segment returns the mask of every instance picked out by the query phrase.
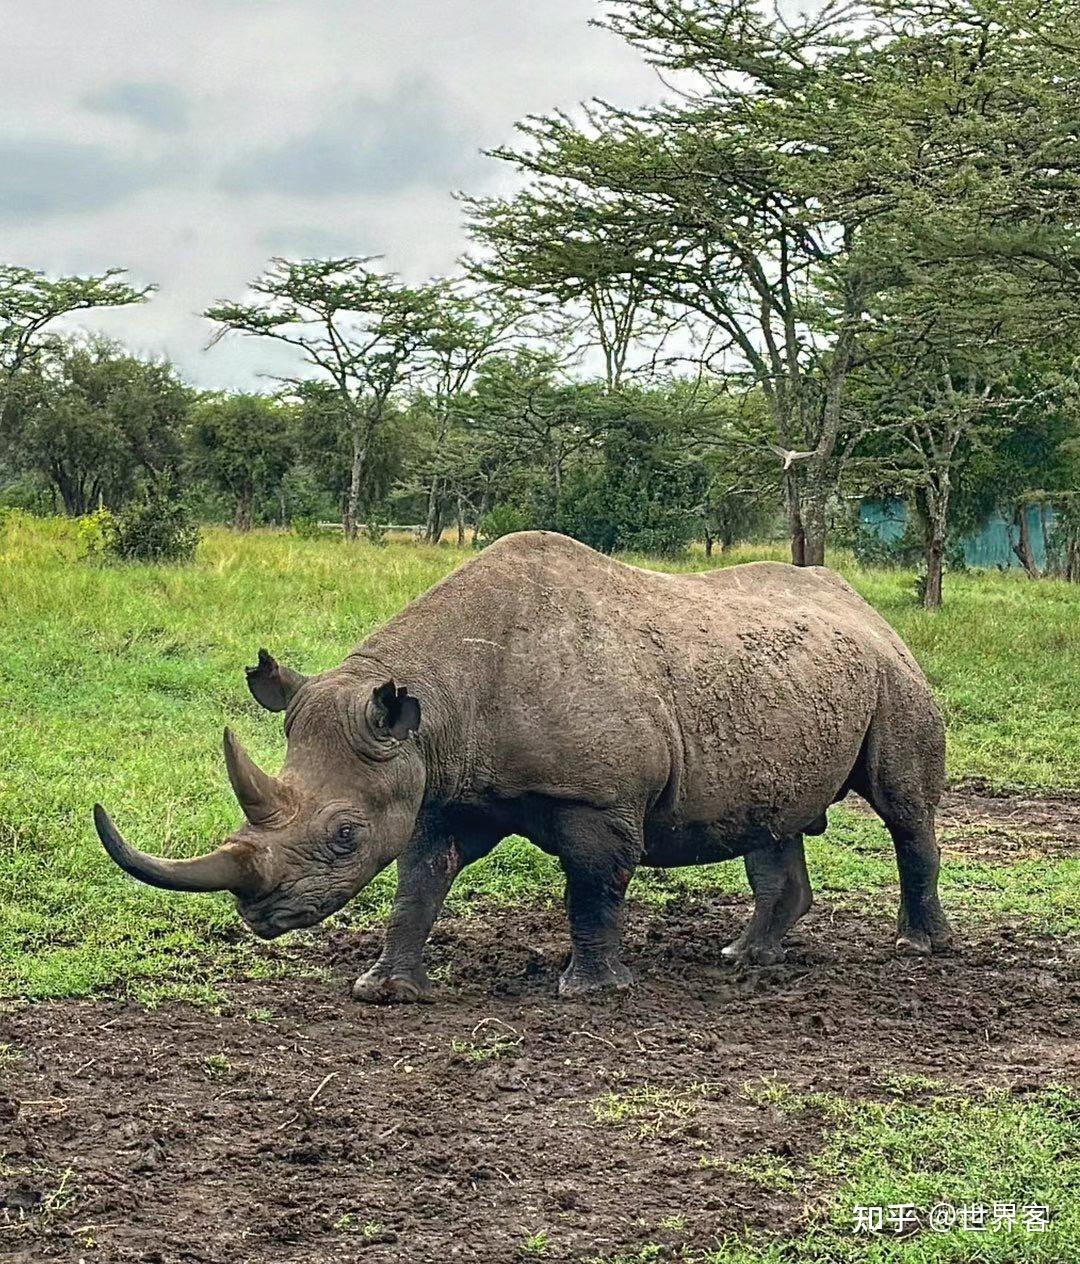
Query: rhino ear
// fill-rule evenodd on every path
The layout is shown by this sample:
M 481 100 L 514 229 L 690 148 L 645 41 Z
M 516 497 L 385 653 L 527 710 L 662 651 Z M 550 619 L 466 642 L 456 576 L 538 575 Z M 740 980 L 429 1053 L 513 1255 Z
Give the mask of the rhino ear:
M 397 685 L 392 680 L 374 689 L 368 711 L 369 719 L 377 735 L 383 738 L 392 738 L 400 741 L 405 740 L 409 733 L 419 730 L 421 715 L 420 703 L 415 698 L 409 695 L 406 687 Z
M 245 669 L 247 684 L 252 695 L 259 704 L 271 712 L 285 711 L 289 701 L 299 688 L 307 681 L 308 677 L 279 664 L 266 650 L 261 648 L 258 653 L 258 662 L 256 666 Z

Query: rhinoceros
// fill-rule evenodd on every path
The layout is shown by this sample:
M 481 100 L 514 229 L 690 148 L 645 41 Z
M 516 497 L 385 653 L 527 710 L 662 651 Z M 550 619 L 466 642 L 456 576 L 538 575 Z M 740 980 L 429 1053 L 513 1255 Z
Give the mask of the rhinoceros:
M 842 578 L 828 569 L 761 562 L 693 574 L 658 573 L 623 564 L 557 533 L 529 532 L 505 536 L 418 598 L 332 670 L 306 677 L 261 651 L 246 680 L 256 701 L 283 716 L 288 755 L 277 777 L 260 770 L 228 729 L 223 749 L 228 775 L 246 821 L 221 847 L 196 859 L 160 859 L 131 848 L 98 804 L 96 827 L 107 852 L 127 873 L 154 886 L 187 891 L 231 891 L 243 921 L 263 939 L 315 924 L 342 907 L 392 861 L 397 861 L 397 893 L 380 957 L 353 986 L 359 1000 L 411 1001 L 430 997 L 421 952 L 455 876 L 511 834 L 522 835 L 558 859 L 565 874 L 571 953 L 558 990 L 571 996 L 632 982 L 619 950 L 626 889 L 636 868 L 681 866 L 743 857 L 754 898 L 753 916 L 723 954 L 751 967 L 779 962 L 783 937 L 812 904 L 802 836 L 825 830 L 827 808 L 854 790 L 876 810 L 894 839 L 901 892 L 896 946 L 919 955 L 949 948 L 952 935 L 939 901 L 935 810 L 944 785 L 944 729 L 927 680 L 894 631 Z

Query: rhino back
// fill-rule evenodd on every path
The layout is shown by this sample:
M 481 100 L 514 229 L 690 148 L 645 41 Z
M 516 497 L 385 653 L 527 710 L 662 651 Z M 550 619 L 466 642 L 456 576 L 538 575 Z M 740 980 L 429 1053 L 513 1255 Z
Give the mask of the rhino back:
M 603 806 L 634 805 L 677 823 L 704 820 L 744 829 L 750 818 L 771 830 L 819 813 L 852 769 L 887 677 L 897 698 L 929 693 L 920 672 L 888 625 L 840 578 L 828 570 L 761 562 L 700 574 L 670 575 L 627 566 L 555 533 L 530 532 L 504 538 L 418 599 L 358 651 L 376 655 L 418 690 L 429 680 L 452 713 L 443 758 L 461 761 L 454 774 L 460 793 L 481 798 L 545 795 Z

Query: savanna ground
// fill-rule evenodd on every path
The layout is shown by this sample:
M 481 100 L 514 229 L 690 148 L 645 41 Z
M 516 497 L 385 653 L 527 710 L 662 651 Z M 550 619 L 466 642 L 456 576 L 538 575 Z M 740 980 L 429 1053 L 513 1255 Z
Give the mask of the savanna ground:
M 211 532 L 190 568 L 103 568 L 81 561 L 69 526 L 11 519 L 0 535 L 0 1257 L 24 1262 L 278 1264 L 350 1261 L 682 1260 L 714 1264 L 1075 1261 L 1080 1246 L 1080 588 L 1004 575 L 954 576 L 940 615 L 916 608 L 910 575 L 842 569 L 907 639 L 935 685 L 949 724 L 951 790 L 942 815 L 944 901 L 962 941 L 956 956 L 910 961 L 891 953 L 896 873 L 885 832 L 856 806 L 832 809 L 829 833 L 809 847 L 816 902 L 782 966 L 739 974 L 718 955 L 748 912 L 741 865 L 635 878 L 627 953 L 640 984 L 628 997 L 590 1004 L 557 1001 L 554 984 L 567 952 L 556 870 L 542 854 L 513 839 L 460 880 L 433 939 L 431 961 L 443 998 L 433 1007 L 382 1010 L 352 1003 L 347 985 L 374 955 L 393 882 L 387 875 L 330 924 L 267 946 L 244 938 L 225 898 L 163 895 L 130 882 L 107 860 L 91 829 L 89 805 L 100 798 L 133 842 L 173 855 L 194 854 L 232 829 L 236 815 L 219 754 L 225 722 L 272 769 L 284 751 L 279 722 L 249 700 L 241 669 L 260 644 L 307 672 L 336 664 L 358 640 L 466 556 L 451 549 Z M 855 1231 L 858 1206 L 915 1206 L 921 1223 L 870 1235 Z M 961 1223 L 935 1233 L 927 1214 L 938 1205 L 988 1208 L 987 1229 Z M 1031 1232 L 1023 1208 L 1046 1206 L 1050 1227 Z

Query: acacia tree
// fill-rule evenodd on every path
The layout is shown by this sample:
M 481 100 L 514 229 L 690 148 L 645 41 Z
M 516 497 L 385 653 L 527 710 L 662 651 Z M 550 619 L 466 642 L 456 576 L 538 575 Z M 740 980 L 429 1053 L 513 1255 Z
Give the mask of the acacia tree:
M 204 313 L 221 326 L 211 343 L 231 332 L 269 338 L 299 349 L 306 363 L 331 381 L 349 425 L 352 453 L 349 486 L 342 512 L 346 538 L 357 537 L 358 511 L 374 439 L 389 415 L 391 396 L 420 371 L 419 352 L 434 321 L 434 295 L 430 287 L 409 288 L 391 274 L 373 270 L 371 256 L 292 261 L 276 258 L 250 288 L 255 297 L 249 302 L 219 302 Z M 282 379 L 298 388 L 299 378 Z
M 1076 81 L 1076 11 L 1064 0 L 1040 7 L 1029 0 L 870 0 L 858 8 L 834 3 L 794 20 L 753 0 L 610 0 L 605 23 L 663 69 L 681 75 L 675 96 L 661 107 L 632 111 L 596 102 L 579 124 L 563 113 L 530 119 L 520 126 L 524 144 L 495 151 L 532 179 L 524 194 L 473 203 L 474 229 L 508 278 L 559 267 L 583 285 L 582 257 L 609 279 L 640 281 L 647 298 L 704 318 L 767 401 L 772 426 L 766 445 L 784 488 L 793 561 L 818 564 L 824 558 L 827 504 L 846 462 L 867 432 L 861 414 L 846 405 L 851 372 L 862 362 L 867 332 L 881 345 L 876 303 L 914 268 L 937 269 L 943 261 L 996 259 L 997 265 L 1065 291 L 1080 275 L 1080 253 L 1075 249 L 1076 133 L 1070 101 Z M 548 224 L 570 225 L 577 246 L 561 253 L 546 246 Z
M 351 421 L 333 384 L 323 379 L 310 379 L 299 384 L 295 390 L 295 401 L 293 450 L 303 468 L 309 471 L 318 487 L 332 494 L 344 518 L 352 482 Z M 372 435 L 366 455 L 357 504 L 356 521 L 366 520 L 370 523 L 395 482 L 402 473 L 406 435 L 415 444 L 415 427 L 392 401 Z
M 59 318 L 76 311 L 100 307 L 124 306 L 145 301 L 154 291 L 154 286 L 134 287 L 125 282 L 126 270 L 110 269 L 98 274 L 49 277 L 43 272 L 19 266 L 0 265 L 0 422 L 17 389 L 18 374 L 30 366 L 44 350 L 58 347 L 50 328 Z
M 518 348 L 511 354 L 491 358 L 480 367 L 472 391 L 460 401 L 459 410 L 468 427 L 498 446 L 505 460 L 537 477 L 544 490 L 548 517 L 557 520 L 567 465 L 605 433 L 611 419 L 610 402 L 601 384 L 559 381 L 559 358 L 549 350 Z
M 154 291 L 155 286 L 133 287 L 123 280 L 127 270 L 114 268 L 99 274 L 63 276 L 49 279 L 43 272 L 19 266 L 0 265 L 0 374 L 9 378 L 31 361 L 46 343 L 47 330 L 57 319 L 74 311 L 102 307 L 122 306 L 145 301 Z
M 1029 322 L 1023 289 L 1014 276 L 985 259 L 979 271 L 942 266 L 913 274 L 888 305 L 880 343 L 872 343 L 854 381 L 853 402 L 864 410 L 871 439 L 859 472 L 872 483 L 885 479 L 909 492 L 924 527 L 925 604 L 928 609 L 941 606 L 945 554 L 958 507 L 977 526 L 995 507 L 1022 519 L 1017 553 L 1031 575 L 1035 568 L 1026 528 L 1028 492 L 1044 478 L 1056 449 L 1067 435 L 1068 416 L 1053 406 L 1070 378 L 1046 356 L 1055 334 Z
M 527 271 L 531 257 L 552 258 L 543 245 L 550 220 L 572 222 L 584 244 L 576 254 L 654 303 L 696 314 L 713 328 L 720 348 L 734 351 L 767 399 L 787 499 L 793 561 L 815 563 L 824 559 L 826 502 L 842 426 L 842 396 L 865 303 L 875 278 L 862 244 L 866 224 L 883 209 L 873 196 L 881 156 L 852 143 L 856 110 L 862 69 L 835 9 L 788 23 L 745 0 L 723 5 L 694 0 L 612 4 L 607 24 L 664 69 L 692 73 L 682 100 L 638 112 L 594 103 L 581 127 L 560 113 L 522 123 L 525 146 L 495 151 L 534 179 L 519 198 L 475 204 L 474 229 L 510 276 Z M 557 262 L 572 271 L 575 255 L 567 250 Z
M 432 320 L 424 335 L 425 389 L 417 404 L 429 416 L 431 424 L 421 472 L 427 483 L 427 508 L 425 538 L 435 543 L 441 536 L 443 506 L 448 490 L 456 506 L 459 536 L 463 534 L 462 443 L 451 443 L 452 432 L 461 423 L 457 415 L 460 402 L 484 362 L 507 348 L 523 315 L 520 303 L 500 291 L 470 287 L 462 279 L 436 281 L 431 288 L 434 304 Z
M 607 391 L 619 391 L 631 370 L 631 353 L 646 339 L 654 344 L 650 362 L 656 359 L 671 324 L 651 305 L 649 286 L 640 268 L 622 266 L 635 255 L 623 236 L 608 236 L 602 223 L 584 214 L 576 201 L 550 186 L 522 189 L 514 198 L 463 198 L 470 219 L 473 237 L 484 253 L 468 262 L 472 273 L 492 285 L 509 288 L 571 339 L 584 331 L 584 348 L 599 350 Z M 638 252 L 647 264 L 652 248 L 646 240 Z

